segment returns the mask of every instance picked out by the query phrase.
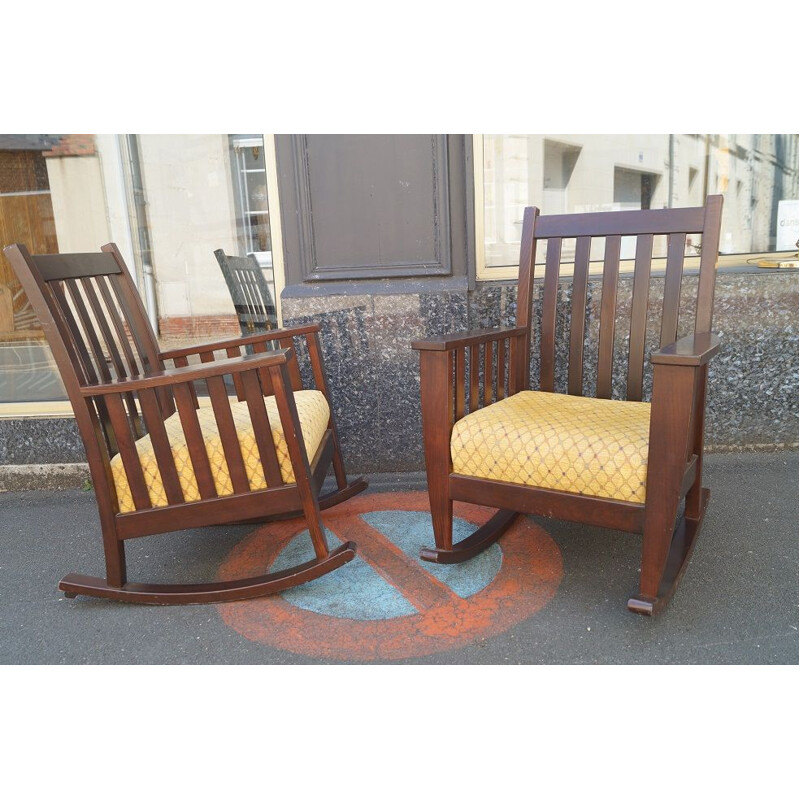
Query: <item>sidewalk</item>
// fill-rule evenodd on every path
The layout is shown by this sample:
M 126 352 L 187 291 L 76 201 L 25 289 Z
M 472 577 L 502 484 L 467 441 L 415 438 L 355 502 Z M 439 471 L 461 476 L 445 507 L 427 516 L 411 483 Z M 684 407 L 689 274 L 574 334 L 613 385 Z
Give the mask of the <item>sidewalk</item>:
M 635 535 L 534 518 L 528 520 L 546 532 L 560 551 L 563 576 L 542 608 L 497 634 L 490 631 L 454 648 L 412 658 L 367 660 L 374 663 L 475 664 L 798 664 L 798 456 L 796 452 L 707 455 L 706 482 L 713 494 L 705 525 L 685 575 L 666 612 L 653 619 L 628 613 L 625 603 L 637 585 L 640 541 Z M 237 604 L 174 607 L 134 606 L 87 598 L 66 599 L 57 589 L 58 580 L 69 571 L 103 575 L 99 525 L 93 494 L 81 491 L 0 493 L 0 664 L 281 664 L 342 663 L 342 658 L 316 658 L 249 638 L 229 622 Z M 128 547 L 131 579 L 196 581 L 211 579 L 233 548 L 253 532 L 252 525 L 181 532 L 135 540 Z M 423 475 L 371 476 L 371 493 L 425 489 Z

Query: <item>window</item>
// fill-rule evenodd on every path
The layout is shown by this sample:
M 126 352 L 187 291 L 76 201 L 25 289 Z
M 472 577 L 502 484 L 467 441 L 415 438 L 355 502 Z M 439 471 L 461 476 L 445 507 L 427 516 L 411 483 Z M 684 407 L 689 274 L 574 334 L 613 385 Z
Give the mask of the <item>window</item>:
M 231 134 L 232 160 L 234 175 L 237 222 L 241 251 L 241 255 L 254 254 L 260 265 L 268 272 L 268 279 L 272 281 L 272 245 L 270 233 L 269 210 L 267 195 L 267 174 L 264 142 L 260 135 L 246 134 Z
M 240 328 L 231 297 L 214 252 L 218 248 L 235 257 L 254 253 L 275 293 L 272 252 L 273 239 L 267 194 L 274 181 L 274 149 L 271 138 L 256 134 L 210 134 L 194 135 L 37 134 L 31 135 L 0 135 L 0 251 L 8 244 L 23 242 L 32 253 L 95 252 L 108 241 L 117 243 L 136 282 L 163 349 L 190 343 L 239 336 Z M 6 257 L 0 254 L 0 415 L 17 413 L 15 404 L 64 400 L 66 395 L 38 322 Z M 68 403 L 52 413 L 68 413 Z
M 477 276 L 479 280 L 505 279 L 516 277 L 523 207 L 537 205 L 543 214 L 573 213 L 702 205 L 707 194 L 723 193 L 725 199 L 720 250 L 727 262 L 744 264 L 758 260 L 758 254 L 797 250 L 798 228 L 798 136 L 789 134 L 487 135 L 474 136 L 475 163 Z M 698 242 L 687 242 L 687 253 L 692 254 Z M 623 243 L 623 258 L 630 258 Z M 655 258 L 666 255 L 655 251 Z

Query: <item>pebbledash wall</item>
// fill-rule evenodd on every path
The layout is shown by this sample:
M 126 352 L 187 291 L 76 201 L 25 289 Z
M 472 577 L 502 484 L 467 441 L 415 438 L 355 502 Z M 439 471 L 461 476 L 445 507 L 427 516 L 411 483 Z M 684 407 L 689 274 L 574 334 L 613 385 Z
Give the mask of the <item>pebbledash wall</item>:
M 421 433 L 418 354 L 409 345 L 415 339 L 469 329 L 513 324 L 516 311 L 516 287 L 513 281 L 475 281 L 473 162 L 469 136 L 372 137 L 332 136 L 276 136 L 276 151 L 286 285 L 281 297 L 284 326 L 311 320 L 321 323 L 324 357 L 349 473 L 417 472 L 424 469 Z M 706 437 L 708 451 L 795 449 L 798 441 L 798 270 L 721 267 L 717 276 L 714 328 L 722 337 L 722 349 L 710 366 Z M 60 418 L 0 419 L 0 473 L 0 488 L 22 488 L 27 480 L 38 487 L 80 484 L 85 455 L 73 420 Z M 595 362 L 601 283 L 592 279 L 587 297 L 586 374 Z M 571 282 L 567 278 L 560 283 L 559 348 L 566 355 Z M 615 386 L 624 384 L 627 331 L 621 321 L 617 328 Z M 632 278 L 620 277 L 619 312 L 622 319 L 631 298 Z M 684 308 L 690 309 L 697 278 L 688 270 L 683 282 Z M 656 273 L 651 281 L 651 305 L 659 305 L 664 280 Z M 692 321 L 689 313 L 682 315 L 681 333 L 687 332 Z M 534 291 L 534 320 L 539 307 L 539 284 Z M 566 374 L 561 372 L 555 389 L 565 390 Z M 656 348 L 654 319 L 650 349 Z M 653 373 L 645 371 L 646 392 Z M 533 376 L 538 368 L 534 346 Z

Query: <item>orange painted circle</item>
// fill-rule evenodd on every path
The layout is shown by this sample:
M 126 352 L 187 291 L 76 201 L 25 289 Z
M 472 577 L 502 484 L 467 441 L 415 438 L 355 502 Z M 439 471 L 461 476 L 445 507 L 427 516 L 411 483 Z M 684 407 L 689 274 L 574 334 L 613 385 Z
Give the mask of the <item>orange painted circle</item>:
M 427 492 L 363 494 L 322 513 L 331 546 L 336 546 L 335 538 L 356 541 L 358 554 L 417 609 L 417 613 L 399 617 L 363 620 L 330 616 L 295 606 L 278 595 L 216 606 L 224 622 L 249 640 L 300 654 L 330 660 L 359 661 L 390 660 L 422 656 L 466 645 L 480 639 L 500 634 L 539 611 L 552 599 L 563 576 L 561 553 L 548 533 L 524 517 L 519 517 L 497 543 L 502 553 L 502 566 L 489 584 L 464 599 L 427 574 L 418 561 L 414 562 L 358 517 L 372 511 L 429 511 Z M 263 574 L 297 533 L 307 530 L 303 518 L 269 524 L 257 529 L 235 547 L 218 572 L 221 581 Z M 495 510 L 456 502 L 453 514 L 477 528 L 490 518 Z

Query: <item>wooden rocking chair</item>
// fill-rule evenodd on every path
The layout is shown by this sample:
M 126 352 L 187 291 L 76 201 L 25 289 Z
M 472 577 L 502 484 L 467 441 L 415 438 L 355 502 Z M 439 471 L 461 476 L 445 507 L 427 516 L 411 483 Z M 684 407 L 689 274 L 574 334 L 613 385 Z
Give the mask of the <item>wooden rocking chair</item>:
M 270 288 L 254 255 L 243 257 L 226 255 L 222 249 L 217 249 L 214 253 L 226 282 L 236 311 L 241 331 L 244 336 L 277 328 L 277 315 Z
M 412 343 L 420 353 L 423 435 L 435 547 L 420 552 L 425 560 L 452 564 L 472 557 L 500 538 L 520 512 L 643 533 L 640 589 L 627 603 L 631 611 L 652 615 L 668 602 L 685 568 L 702 524 L 711 493 L 702 484 L 704 417 L 708 363 L 719 347 L 718 337 L 711 333 L 715 275 L 721 224 L 722 196 L 709 196 L 705 207 L 542 216 L 536 208 L 525 209 L 521 245 L 516 327 L 474 331 Z M 621 237 L 636 238 L 625 400 L 611 399 Z M 653 239 L 662 234 L 668 239 L 659 349 L 649 355 L 654 371 L 651 403 L 641 402 Z M 605 239 L 596 381 L 584 381 L 584 351 L 590 246 L 594 237 Z M 555 394 L 557 297 L 563 241 L 575 242 L 565 394 Z M 676 341 L 687 234 L 702 234 L 693 334 Z M 539 391 L 530 391 L 531 326 L 536 244 L 547 239 L 538 346 Z M 452 541 L 452 504 L 455 499 L 500 509 L 484 526 L 457 544 Z M 586 387 L 597 396 L 583 397 Z
M 352 542 L 329 550 L 319 512 L 366 489 L 364 478 L 347 482 L 322 361 L 317 325 L 265 332 L 232 340 L 162 352 L 121 254 L 114 244 L 105 245 L 99 253 L 31 256 L 24 245 L 16 244 L 4 249 L 40 321 L 69 394 L 85 449 L 98 504 L 106 563 L 106 579 L 69 574 L 58 585 L 70 597 L 80 594 L 148 604 L 185 604 L 247 599 L 281 591 L 324 574 L 353 559 L 356 550 Z M 206 584 L 141 584 L 127 580 L 124 546 L 126 539 L 207 525 L 257 522 L 304 514 L 317 558 L 295 567 L 253 578 Z M 300 339 L 306 339 L 315 388 L 304 388 L 294 348 Z M 320 497 L 319 490 L 332 463 L 338 488 Z M 225 378 L 235 386 L 237 398 L 228 397 Z M 197 391 L 195 382 L 207 388 L 207 398 Z M 246 346 L 254 353 L 241 355 Z M 189 357 L 200 359 L 190 366 Z

